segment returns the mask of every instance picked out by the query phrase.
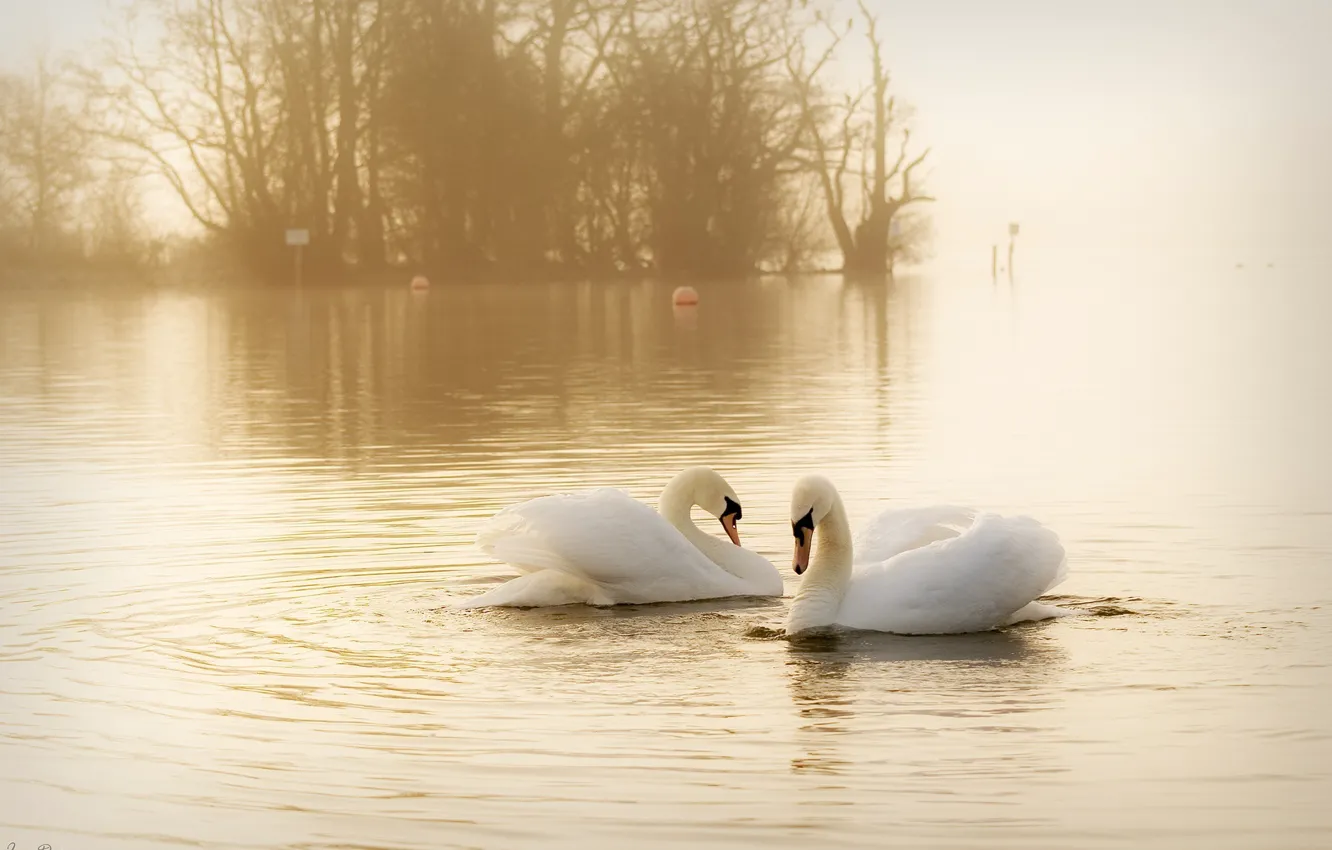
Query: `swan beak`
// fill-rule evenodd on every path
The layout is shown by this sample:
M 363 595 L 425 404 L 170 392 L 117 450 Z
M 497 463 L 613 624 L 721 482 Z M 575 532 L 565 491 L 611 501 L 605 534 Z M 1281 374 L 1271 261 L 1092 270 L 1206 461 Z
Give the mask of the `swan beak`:
M 792 566 L 795 575 L 802 575 L 808 566 L 812 542 L 812 531 L 801 527 L 796 534 L 796 543 Z
M 737 517 L 736 513 L 729 513 L 720 517 L 720 521 L 727 535 L 733 544 L 737 546 L 741 546 L 738 530 L 736 525 Z

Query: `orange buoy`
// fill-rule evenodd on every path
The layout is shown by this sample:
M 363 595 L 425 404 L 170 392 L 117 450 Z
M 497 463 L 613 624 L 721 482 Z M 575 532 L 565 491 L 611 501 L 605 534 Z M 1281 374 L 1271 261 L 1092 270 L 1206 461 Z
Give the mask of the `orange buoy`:
M 672 295 L 672 301 L 674 305 L 681 306 L 690 306 L 699 304 L 699 298 L 698 294 L 694 288 L 689 286 L 680 286 L 675 289 Z
M 411 289 L 417 291 L 425 290 L 429 288 L 429 282 L 427 278 L 418 274 L 411 280 Z

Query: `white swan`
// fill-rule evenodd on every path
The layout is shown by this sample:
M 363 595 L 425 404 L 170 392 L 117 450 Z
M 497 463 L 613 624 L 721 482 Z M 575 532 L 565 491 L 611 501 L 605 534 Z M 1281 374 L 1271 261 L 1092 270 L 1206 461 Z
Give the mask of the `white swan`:
M 1007 517 L 950 506 L 885 511 L 870 521 L 853 542 L 841 497 L 830 480 L 820 475 L 808 475 L 797 481 L 792 494 L 791 517 L 796 541 L 793 568 L 797 575 L 805 574 L 788 614 L 785 630 L 788 636 L 830 627 L 909 634 L 946 634 L 985 631 L 1023 621 L 1059 616 L 1073 612 L 1033 601 L 1066 578 L 1066 554 L 1056 534 L 1028 517 Z
M 703 466 L 684 469 L 666 485 L 659 500 L 659 513 L 618 489 L 600 488 L 585 493 L 544 496 L 504 509 L 489 520 L 478 533 L 477 542 L 483 552 L 516 568 L 523 575 L 457 606 L 465 608 L 496 606 L 531 607 L 584 603 L 597 606 L 693 600 L 733 596 L 782 596 L 784 589 L 779 571 L 769 560 L 741 546 L 735 523 L 743 516 L 738 497 L 728 483 L 714 470 Z M 719 519 L 731 541 L 722 540 L 697 528 L 689 514 L 695 504 Z

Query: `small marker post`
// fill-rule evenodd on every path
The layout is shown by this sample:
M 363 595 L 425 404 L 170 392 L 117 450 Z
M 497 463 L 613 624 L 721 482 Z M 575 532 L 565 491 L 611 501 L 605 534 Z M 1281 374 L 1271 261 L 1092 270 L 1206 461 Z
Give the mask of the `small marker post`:
M 308 229 L 288 229 L 285 233 L 285 241 L 287 246 L 295 248 L 294 269 L 295 283 L 298 288 L 302 285 L 303 259 L 303 248 L 309 244 L 310 238 L 310 233 Z
M 1013 259 L 1015 239 L 1019 232 L 1019 225 L 1016 221 L 1009 224 L 1009 235 L 1008 258 L 1007 270 L 1010 283 L 1011 284 L 1013 280 Z

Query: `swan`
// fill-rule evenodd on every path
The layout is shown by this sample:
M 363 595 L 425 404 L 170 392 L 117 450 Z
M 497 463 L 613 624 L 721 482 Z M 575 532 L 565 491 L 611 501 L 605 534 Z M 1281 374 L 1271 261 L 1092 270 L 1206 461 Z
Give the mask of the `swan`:
M 792 493 L 791 516 L 795 545 L 793 571 L 804 577 L 789 610 L 785 630 L 788 636 L 834 627 L 905 634 L 949 634 L 986 631 L 1010 624 L 1074 613 L 1033 601 L 1064 580 L 1068 572 L 1065 551 L 1056 534 L 1029 517 L 1006 517 L 948 505 L 885 511 L 869 521 L 853 541 L 842 499 L 832 482 L 822 475 L 807 475 L 797 482 Z
M 658 512 L 616 488 L 598 488 L 584 493 L 548 495 L 506 508 L 489 519 L 478 532 L 477 545 L 483 552 L 516 568 L 522 575 L 463 603 L 459 607 L 540 607 L 583 603 L 598 606 L 681 601 L 734 596 L 781 596 L 784 592 L 782 577 L 771 561 L 741 546 L 736 524 L 743 514 L 738 497 L 722 476 L 704 465 L 681 470 L 662 490 Z M 700 530 L 689 515 L 696 504 L 719 520 L 730 542 Z

